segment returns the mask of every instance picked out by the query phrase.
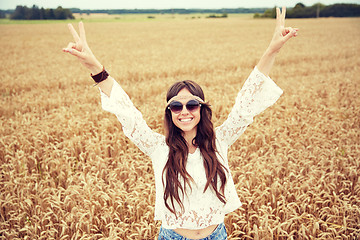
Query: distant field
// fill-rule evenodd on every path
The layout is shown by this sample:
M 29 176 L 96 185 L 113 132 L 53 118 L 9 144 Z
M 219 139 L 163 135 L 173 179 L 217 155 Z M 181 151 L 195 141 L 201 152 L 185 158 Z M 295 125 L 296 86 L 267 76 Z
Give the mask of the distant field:
M 129 22 L 150 21 L 154 21 L 185 20 L 192 20 L 196 19 L 205 18 L 213 14 L 106 14 L 100 13 L 84 14 L 74 13 L 75 20 L 20 20 L 0 19 L 0 24 L 42 24 L 55 23 L 76 22 L 80 20 L 87 22 Z M 228 18 L 247 18 L 252 19 L 254 14 L 228 14 Z M 222 14 L 214 14 L 219 16 Z
M 0 24 L 0 72 L 1 76 L 0 105 L 0 239 L 155 239 L 161 223 L 154 221 L 155 186 L 151 161 L 124 136 L 116 117 L 101 109 L 99 91 L 93 84 L 88 71 L 74 59 L 61 51 L 72 39 L 65 21 L 45 24 Z M 230 239 L 360 239 L 360 107 L 360 18 L 294 19 L 286 21 L 288 25 L 300 28 L 299 36 L 288 43 L 280 53 L 270 75 L 285 92 L 276 104 L 257 117 L 254 122 L 231 148 L 229 154 L 230 167 L 243 206 L 227 216 L 225 222 Z M 222 123 L 231 109 L 238 91 L 266 48 L 272 36 L 274 19 L 254 19 L 250 16 L 237 17 L 232 15 L 226 19 L 210 19 L 176 15 L 176 21 L 155 15 L 155 19 L 148 19 L 148 15 L 141 15 L 141 21 L 120 18 L 107 20 L 104 16 L 83 16 L 89 44 L 97 57 L 120 83 L 142 113 L 150 127 L 161 134 L 166 90 L 176 80 L 193 79 L 203 86 L 207 99 L 212 105 L 215 126 Z

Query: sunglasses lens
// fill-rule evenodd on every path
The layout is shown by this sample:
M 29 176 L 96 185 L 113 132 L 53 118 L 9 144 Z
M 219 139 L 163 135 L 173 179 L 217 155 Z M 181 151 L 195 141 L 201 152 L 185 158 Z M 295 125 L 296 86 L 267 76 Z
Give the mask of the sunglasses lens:
M 200 106 L 200 103 L 198 101 L 194 100 L 190 100 L 186 105 L 187 110 L 192 112 L 197 110 Z
M 169 108 L 173 113 L 178 114 L 183 110 L 183 104 L 181 102 L 175 101 L 170 103 Z M 188 111 L 193 112 L 199 109 L 200 105 L 200 103 L 196 100 L 191 100 L 187 102 L 186 107 Z
M 172 112 L 176 113 L 180 113 L 182 111 L 183 107 L 182 103 L 178 102 L 174 102 L 170 103 L 169 107 Z

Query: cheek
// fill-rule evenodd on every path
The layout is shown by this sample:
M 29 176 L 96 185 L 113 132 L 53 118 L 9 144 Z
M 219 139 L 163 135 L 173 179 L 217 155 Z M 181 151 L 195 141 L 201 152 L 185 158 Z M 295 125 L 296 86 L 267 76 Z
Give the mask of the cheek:
M 179 127 L 177 121 L 177 119 L 176 114 L 175 116 L 172 112 L 171 115 L 172 121 L 175 126 Z
M 200 121 L 201 117 L 200 111 L 196 113 L 196 123 L 197 125 Z

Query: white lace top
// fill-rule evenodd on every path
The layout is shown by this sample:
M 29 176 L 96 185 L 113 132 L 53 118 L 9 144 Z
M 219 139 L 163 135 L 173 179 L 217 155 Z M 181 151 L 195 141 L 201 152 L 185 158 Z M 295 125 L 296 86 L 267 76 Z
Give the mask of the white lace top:
M 147 155 L 151 157 L 155 176 L 156 195 L 155 210 L 155 220 L 161 220 L 164 228 L 173 229 L 177 228 L 196 229 L 201 229 L 214 224 L 218 224 L 224 221 L 225 214 L 233 211 L 241 206 L 229 168 L 227 156 L 227 152 L 230 145 L 234 143 L 245 130 L 247 126 L 253 122 L 253 117 L 275 103 L 282 93 L 282 91 L 271 79 L 263 74 L 255 67 L 237 96 L 235 104 L 226 121 L 220 126 L 216 128 L 216 139 L 217 149 L 220 155 L 218 158 L 228 170 L 227 182 L 225 188 L 225 196 L 227 201 L 225 205 L 217 198 L 212 189 L 208 187 L 205 193 L 203 192 L 206 182 L 206 177 L 201 154 L 198 148 L 193 154 L 189 154 L 186 169 L 196 183 L 192 185 L 192 190 L 186 187 L 187 193 L 183 198 L 183 203 L 185 211 L 181 213 L 181 208 L 176 205 L 176 201 L 174 201 L 177 212 L 177 217 L 166 208 L 163 198 L 164 192 L 164 188 L 162 182 L 162 171 L 168 159 L 169 149 L 165 142 L 164 136 L 151 130 L 143 119 L 142 115 L 135 107 L 127 95 L 117 82 L 114 82 L 111 92 L 110 97 L 101 92 L 102 108 L 116 115 L 122 126 L 125 135 L 132 141 Z

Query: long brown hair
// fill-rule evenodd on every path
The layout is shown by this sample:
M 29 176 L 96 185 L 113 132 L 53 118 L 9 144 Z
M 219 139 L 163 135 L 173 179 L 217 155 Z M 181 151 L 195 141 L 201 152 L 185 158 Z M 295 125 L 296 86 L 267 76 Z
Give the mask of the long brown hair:
M 163 184 L 165 188 L 164 195 L 165 206 L 176 215 L 174 198 L 183 211 L 184 207 L 181 201 L 181 196 L 185 196 L 187 184 L 191 190 L 190 181 L 194 182 L 191 176 L 186 170 L 187 157 L 189 152 L 187 143 L 182 134 L 182 130 L 173 124 L 171 112 L 167 107 L 165 111 L 164 123 L 166 139 L 166 143 L 169 147 L 169 153 L 168 160 L 163 170 L 163 176 L 165 173 L 166 185 L 163 177 Z M 216 155 L 215 132 L 211 119 L 212 115 L 212 111 L 209 104 L 203 102 L 200 109 L 200 120 L 197 126 L 197 132 L 196 136 L 191 142 L 199 148 L 203 157 L 203 162 L 206 174 L 207 180 L 204 190 L 204 193 L 210 185 L 219 200 L 225 204 L 226 202 L 224 191 L 227 179 L 225 174 L 226 168 L 221 164 Z M 205 102 L 204 94 L 200 86 L 193 81 L 189 80 L 177 82 L 170 87 L 166 97 L 168 101 L 179 93 L 182 89 L 186 88 L 192 94 L 199 97 Z M 218 188 L 218 178 L 221 181 L 220 192 Z M 171 207 L 167 200 L 170 198 Z M 180 180 L 180 178 L 183 182 L 183 186 Z

